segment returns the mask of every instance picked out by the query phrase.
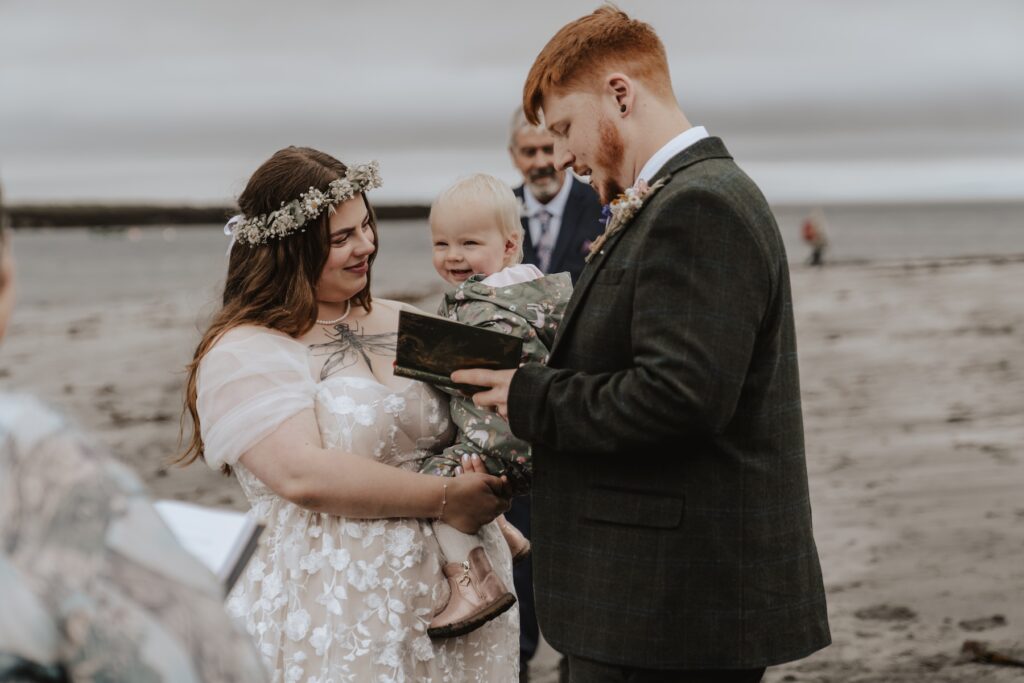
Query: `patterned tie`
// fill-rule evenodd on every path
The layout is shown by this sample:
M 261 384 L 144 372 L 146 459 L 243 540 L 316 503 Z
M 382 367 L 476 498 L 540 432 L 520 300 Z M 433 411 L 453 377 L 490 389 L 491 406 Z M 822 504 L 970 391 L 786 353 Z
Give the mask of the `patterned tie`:
M 544 208 L 541 208 L 534 214 L 540 229 L 540 235 L 536 247 L 539 269 L 543 272 L 547 274 L 553 248 L 550 229 L 553 215 Z

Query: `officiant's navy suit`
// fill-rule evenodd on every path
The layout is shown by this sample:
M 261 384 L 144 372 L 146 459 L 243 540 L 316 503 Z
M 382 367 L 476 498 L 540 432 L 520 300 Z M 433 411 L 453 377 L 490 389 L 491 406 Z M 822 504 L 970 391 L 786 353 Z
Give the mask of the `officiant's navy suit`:
M 585 264 L 585 259 L 590 244 L 603 231 L 603 226 L 600 222 L 601 206 L 596 193 L 590 186 L 574 178 L 571 173 L 566 172 L 566 182 L 572 182 L 569 196 L 561 220 L 561 224 L 546 273 L 568 272 L 575 284 Z M 521 220 L 525 232 L 523 244 L 524 263 L 538 265 L 539 261 L 535 246 L 531 238 L 528 218 L 524 216 Z M 524 187 L 520 186 L 513 190 L 519 200 L 524 199 Z

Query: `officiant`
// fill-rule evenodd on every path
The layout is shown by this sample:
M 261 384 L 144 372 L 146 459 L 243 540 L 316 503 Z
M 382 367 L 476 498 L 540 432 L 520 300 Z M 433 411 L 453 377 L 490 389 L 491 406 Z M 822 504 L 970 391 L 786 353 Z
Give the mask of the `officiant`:
M 557 168 L 554 162 L 554 139 L 544 127 L 530 125 L 519 106 L 512 117 L 509 134 L 509 151 L 513 164 L 522 176 L 522 184 L 513 189 L 522 204 L 521 220 L 524 228 L 524 263 L 535 264 L 544 274 L 568 272 L 574 284 L 582 271 L 590 245 L 602 231 L 601 206 L 596 193 L 589 185 L 576 178 L 572 172 Z

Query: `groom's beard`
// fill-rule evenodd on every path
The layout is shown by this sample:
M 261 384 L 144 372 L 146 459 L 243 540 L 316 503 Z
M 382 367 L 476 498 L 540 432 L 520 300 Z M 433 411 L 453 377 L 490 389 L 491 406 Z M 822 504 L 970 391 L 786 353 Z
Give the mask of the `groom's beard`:
M 595 188 L 602 204 L 608 204 L 624 191 L 614 176 L 621 168 L 624 155 L 624 143 L 619 132 L 606 117 L 602 117 L 598 124 L 599 139 L 600 143 L 596 158 L 596 166 L 605 177 L 601 178 Z

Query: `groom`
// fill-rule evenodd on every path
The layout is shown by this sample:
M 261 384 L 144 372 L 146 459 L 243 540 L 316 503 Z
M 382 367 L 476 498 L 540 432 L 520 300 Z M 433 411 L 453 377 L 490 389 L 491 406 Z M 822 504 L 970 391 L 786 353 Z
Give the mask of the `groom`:
M 734 162 L 722 141 L 689 124 L 673 95 L 664 47 L 650 26 L 608 6 L 563 27 L 537 56 L 524 87 L 524 109 L 530 121 L 542 120 L 555 137 L 556 164 L 588 176 L 605 204 L 629 187 L 638 187 L 643 206 L 619 204 L 579 281 L 546 365 L 528 364 L 515 371 L 466 370 L 455 373 L 456 381 L 491 387 L 474 398 L 508 417 L 513 432 L 534 447 L 533 531 L 536 602 L 542 632 L 555 648 L 569 656 L 570 681 L 759 681 L 767 666 L 804 657 L 830 643 L 821 573 L 812 532 L 791 295 L 786 257 L 775 221 L 761 192 Z

